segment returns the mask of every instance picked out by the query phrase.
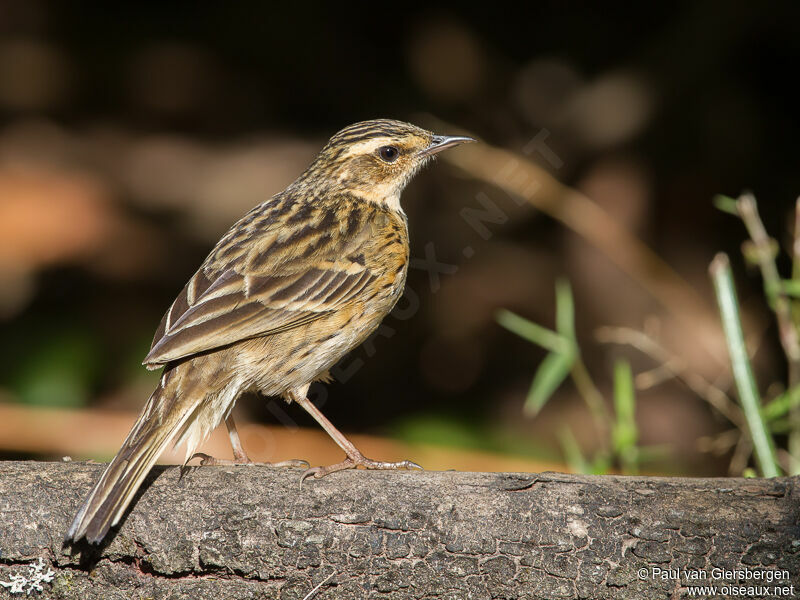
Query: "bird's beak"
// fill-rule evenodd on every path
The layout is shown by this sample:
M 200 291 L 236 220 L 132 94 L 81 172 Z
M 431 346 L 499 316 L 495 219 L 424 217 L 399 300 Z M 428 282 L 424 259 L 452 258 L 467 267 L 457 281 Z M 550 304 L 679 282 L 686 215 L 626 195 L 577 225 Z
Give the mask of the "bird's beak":
M 418 156 L 423 157 L 431 156 L 449 148 L 465 143 L 475 142 L 476 140 L 470 137 L 462 136 L 449 136 L 435 135 L 432 140 L 429 146 L 418 153 Z

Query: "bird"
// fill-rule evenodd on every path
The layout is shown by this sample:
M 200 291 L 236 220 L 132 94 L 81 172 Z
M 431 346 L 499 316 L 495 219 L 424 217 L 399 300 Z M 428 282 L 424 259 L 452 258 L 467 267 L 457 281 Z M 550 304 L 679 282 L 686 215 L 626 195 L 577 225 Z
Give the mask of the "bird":
M 224 420 L 235 458 L 229 462 L 198 453 L 202 464 L 253 464 L 242 447 L 231 411 L 239 395 L 249 391 L 282 398 L 303 407 L 344 451 L 345 459 L 339 463 L 307 469 L 300 479 L 320 478 L 345 469 L 421 469 L 412 461 L 386 462 L 367 459 L 306 396 L 314 381 L 329 381 L 329 368 L 372 333 L 403 294 L 409 260 L 408 222 L 400 203 L 401 193 L 413 176 L 439 152 L 475 140 L 466 136 L 439 135 L 400 120 L 376 119 L 350 125 L 332 136 L 309 166 L 290 186 L 250 210 L 222 237 L 164 314 L 143 364 L 150 370 L 164 368 L 160 381 L 122 445 L 81 506 L 65 536 L 65 542 L 100 543 L 123 516 L 151 467 L 169 444 L 186 446 L 186 465 L 199 445 Z M 306 461 L 286 461 L 283 465 L 306 465 Z

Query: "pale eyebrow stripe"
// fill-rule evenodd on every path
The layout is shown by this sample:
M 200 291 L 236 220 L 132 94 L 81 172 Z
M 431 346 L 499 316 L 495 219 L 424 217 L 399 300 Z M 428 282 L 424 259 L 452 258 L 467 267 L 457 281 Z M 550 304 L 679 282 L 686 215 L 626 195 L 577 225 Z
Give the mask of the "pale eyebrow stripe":
M 372 138 L 354 144 L 348 147 L 345 152 L 342 153 L 341 158 L 362 154 L 368 154 L 378 149 L 379 147 L 392 144 L 395 140 L 390 137 L 372 137 Z

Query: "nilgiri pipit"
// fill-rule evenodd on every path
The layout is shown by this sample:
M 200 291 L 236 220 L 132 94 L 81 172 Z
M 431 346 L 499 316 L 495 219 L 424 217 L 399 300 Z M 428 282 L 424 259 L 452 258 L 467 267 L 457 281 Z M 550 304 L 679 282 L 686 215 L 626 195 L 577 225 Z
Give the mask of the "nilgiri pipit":
M 164 315 L 144 364 L 150 369 L 165 368 L 161 380 L 120 449 L 90 493 L 73 521 L 65 539 L 99 542 L 120 519 L 150 469 L 167 445 L 185 443 L 187 462 L 210 432 L 225 420 L 234 453 L 234 461 L 221 461 L 201 454 L 204 464 L 248 463 L 230 412 L 238 396 L 248 390 L 296 402 L 310 413 L 347 455 L 342 463 L 307 470 L 303 476 L 322 477 L 330 473 L 359 466 L 370 469 L 397 469 L 418 467 L 409 461 L 381 462 L 365 458 L 306 397 L 310 383 L 326 379 L 330 367 L 373 332 L 401 296 L 407 273 L 409 250 L 406 217 L 400 205 L 400 194 L 411 178 L 434 154 L 472 139 L 467 137 L 441 136 L 403 122 L 382 119 L 357 123 L 335 134 L 304 173 L 285 190 L 252 209 L 224 235 Z

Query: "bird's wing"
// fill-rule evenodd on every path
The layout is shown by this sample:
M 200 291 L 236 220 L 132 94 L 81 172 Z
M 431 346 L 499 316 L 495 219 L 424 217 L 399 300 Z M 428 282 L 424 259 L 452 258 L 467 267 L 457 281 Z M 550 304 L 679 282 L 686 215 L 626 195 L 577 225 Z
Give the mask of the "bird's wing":
M 296 231 L 282 223 L 283 232 L 271 238 L 262 231 L 253 247 L 239 253 L 228 251 L 246 246 L 237 235 L 227 235 L 184 288 L 165 315 L 157 331 L 150 351 L 142 364 L 155 368 L 166 363 L 253 337 L 270 335 L 306 324 L 347 305 L 380 276 L 364 265 L 357 253 L 359 245 L 370 236 L 372 227 L 367 219 L 328 227 L 325 223 L 331 216 L 308 214 L 300 231 L 306 235 L 298 242 Z M 210 270 L 221 265 L 225 268 Z

